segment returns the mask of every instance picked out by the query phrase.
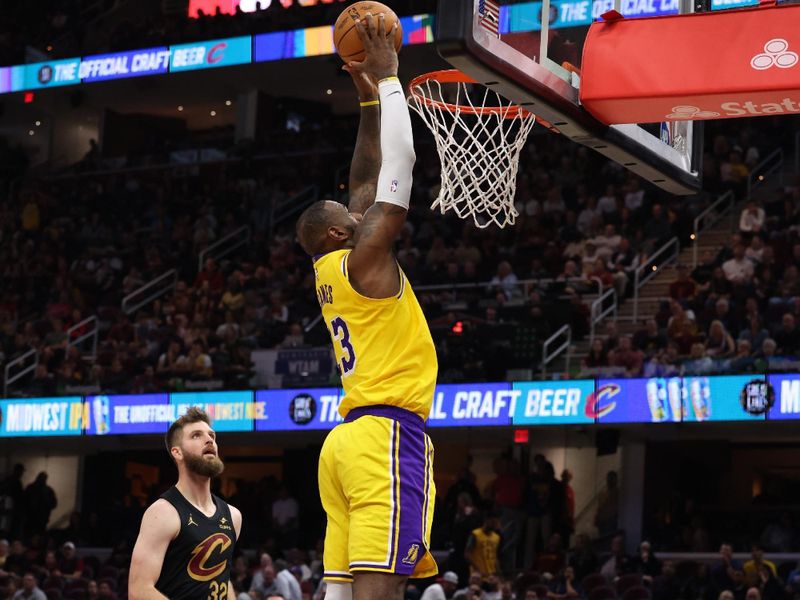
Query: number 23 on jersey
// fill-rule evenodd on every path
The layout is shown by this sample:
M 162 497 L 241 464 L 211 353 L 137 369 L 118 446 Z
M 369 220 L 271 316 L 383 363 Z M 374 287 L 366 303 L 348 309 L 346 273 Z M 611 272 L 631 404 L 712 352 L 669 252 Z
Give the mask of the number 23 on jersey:
M 334 318 L 331 322 L 331 330 L 334 341 L 334 345 L 337 341 L 341 348 L 341 362 L 340 364 L 341 376 L 345 377 L 352 373 L 356 365 L 356 355 L 352 343 L 349 330 L 346 323 L 341 316 Z

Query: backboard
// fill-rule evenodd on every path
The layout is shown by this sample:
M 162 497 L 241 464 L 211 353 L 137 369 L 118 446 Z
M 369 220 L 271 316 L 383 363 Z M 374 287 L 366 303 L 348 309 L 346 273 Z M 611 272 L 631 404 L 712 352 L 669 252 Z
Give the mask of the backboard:
M 608 10 L 615 9 L 629 18 L 691 12 L 693 5 L 687 0 L 545 0 L 512 3 L 508 0 L 439 0 L 436 41 L 439 54 L 457 69 L 552 124 L 561 134 L 611 159 L 655 185 L 671 193 L 685 195 L 696 193 L 701 186 L 702 123 L 689 121 L 650 124 L 604 125 L 586 112 L 579 102 L 580 72 L 583 43 L 590 24 Z

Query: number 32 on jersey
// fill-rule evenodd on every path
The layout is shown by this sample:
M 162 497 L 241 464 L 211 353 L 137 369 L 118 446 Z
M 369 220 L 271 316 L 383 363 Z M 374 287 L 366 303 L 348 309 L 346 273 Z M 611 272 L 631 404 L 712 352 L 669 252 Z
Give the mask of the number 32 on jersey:
M 336 317 L 331 322 L 331 330 L 334 341 L 334 345 L 337 341 L 341 348 L 341 359 L 340 368 L 342 377 L 345 377 L 352 373 L 356 365 L 356 355 L 352 343 L 349 330 L 346 323 L 342 317 Z

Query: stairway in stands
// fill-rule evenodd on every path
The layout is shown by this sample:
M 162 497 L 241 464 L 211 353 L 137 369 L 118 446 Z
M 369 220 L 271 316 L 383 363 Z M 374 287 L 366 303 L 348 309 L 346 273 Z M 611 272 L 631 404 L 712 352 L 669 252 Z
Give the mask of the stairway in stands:
M 633 321 L 634 311 L 634 298 L 627 298 L 618 307 L 617 324 L 620 335 L 632 335 L 639 329 L 643 328 L 645 320 L 657 312 L 660 301 L 669 297 L 669 286 L 677 278 L 676 265 L 681 263 L 689 265 L 691 271 L 693 260 L 693 247 L 688 243 L 681 251 L 676 261 L 662 269 L 640 289 L 637 322 Z M 706 250 L 715 254 L 729 241 L 731 233 L 738 229 L 739 216 L 746 202 L 742 201 L 731 207 L 730 212 L 724 215 L 713 225 L 699 234 L 697 241 L 697 251 L 698 263 Z M 580 370 L 581 361 L 588 354 L 590 343 L 588 336 L 582 341 L 573 341 L 570 354 L 570 371 L 574 374 Z M 759 200 L 775 193 L 783 184 L 777 172 L 753 190 L 753 198 Z M 783 183 L 789 183 L 797 176 L 794 172 L 794 162 L 791 158 L 783 162 L 780 173 Z M 566 372 L 565 356 L 559 356 L 548 368 L 548 374 Z M 605 323 L 612 315 L 596 326 L 596 338 L 605 339 Z

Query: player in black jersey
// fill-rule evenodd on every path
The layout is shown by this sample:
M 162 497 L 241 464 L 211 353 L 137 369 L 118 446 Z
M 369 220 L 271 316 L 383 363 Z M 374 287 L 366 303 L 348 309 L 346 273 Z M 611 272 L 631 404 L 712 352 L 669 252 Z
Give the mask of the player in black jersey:
M 219 457 L 215 434 L 204 411 L 194 407 L 170 426 L 166 439 L 167 448 L 178 468 L 178 482 L 147 509 L 143 517 L 138 538 L 133 551 L 129 581 L 129 600 L 235 600 L 235 594 L 230 583 L 230 571 L 233 560 L 233 549 L 241 531 L 242 519 L 240 511 L 211 493 L 211 479 L 222 473 L 224 466 Z

